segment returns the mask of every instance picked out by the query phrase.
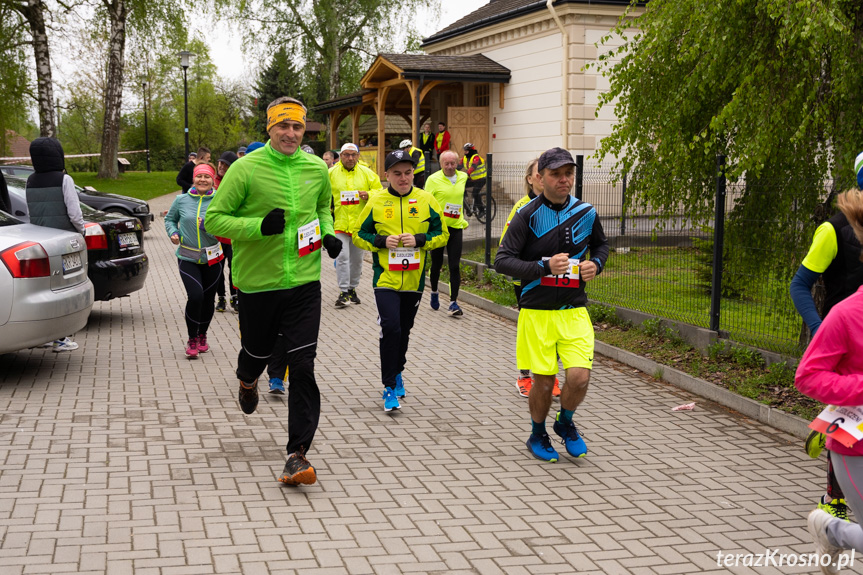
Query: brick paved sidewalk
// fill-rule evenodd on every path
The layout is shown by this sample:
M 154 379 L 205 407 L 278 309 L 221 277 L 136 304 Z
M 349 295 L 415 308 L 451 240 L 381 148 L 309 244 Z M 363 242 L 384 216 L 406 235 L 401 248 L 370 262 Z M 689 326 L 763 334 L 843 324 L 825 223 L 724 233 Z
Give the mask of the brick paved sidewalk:
M 145 240 L 152 267 L 145 289 L 129 298 L 96 304 L 87 328 L 75 336 L 81 349 L 64 355 L 37 349 L 0 357 L 0 575 L 27 573 L 189 574 L 364 573 L 805 573 L 811 568 L 717 568 L 716 552 L 811 552 L 804 519 L 824 484 L 825 464 L 806 458 L 799 441 L 599 358 L 587 400 L 575 416 L 591 452 L 578 462 L 564 455 L 558 464 L 542 464 L 529 456 L 523 444 L 530 430 L 527 404 L 515 391 L 515 325 L 467 305 L 461 320 L 430 310 L 426 294 L 413 331 L 402 411 L 390 416 L 382 411 L 374 304 L 368 266 L 358 292 L 363 304 L 339 310 L 332 307 L 338 292 L 331 259 L 323 257 L 324 310 L 316 374 L 323 394 L 323 414 L 310 458 L 318 471 L 318 485 L 289 489 L 275 480 L 284 463 L 287 429 L 285 396 L 263 396 L 256 414 L 245 417 L 238 408 L 233 370 L 238 349 L 237 315 L 217 313 L 210 334 L 211 352 L 194 362 L 184 358 L 183 292 L 173 251 L 158 218 Z M 698 400 L 694 412 L 671 412 L 671 406 Z M 168 208 L 172 196 L 151 201 L 154 214 Z

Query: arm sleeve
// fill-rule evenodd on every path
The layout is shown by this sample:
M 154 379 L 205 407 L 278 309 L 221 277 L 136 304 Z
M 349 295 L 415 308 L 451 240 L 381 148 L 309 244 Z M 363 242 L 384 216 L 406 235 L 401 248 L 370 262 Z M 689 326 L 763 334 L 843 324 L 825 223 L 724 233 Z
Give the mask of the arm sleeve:
M 207 210 L 207 229 L 210 234 L 235 240 L 259 240 L 264 237 L 260 230 L 263 217 L 242 217 L 236 216 L 237 211 L 242 207 L 248 194 L 246 172 L 240 170 L 238 165 L 227 172 L 219 189 L 215 194 Z M 330 219 L 330 233 L 332 233 L 332 220 Z
M 177 176 L 176 181 L 179 186 L 185 191 L 192 187 L 193 185 L 192 179 L 194 168 L 189 169 L 192 162 L 187 162 L 180 170 Z
M 826 404 L 852 406 L 863 405 L 863 374 L 858 373 L 843 375 L 836 373 L 835 369 L 844 356 L 859 350 L 849 348 L 850 338 L 843 320 L 838 314 L 829 314 L 805 353 L 796 371 L 795 385 L 801 393 Z
M 811 291 L 820 274 L 812 270 L 808 269 L 805 265 L 801 265 L 798 269 L 790 284 L 790 294 L 794 305 L 798 312 L 802 317 L 813 336 L 815 335 L 821 325 L 822 321 L 817 311 L 816 306 Z
M 836 230 L 830 222 L 824 222 L 817 228 L 813 238 L 813 241 L 807 254 L 802 263 L 806 268 L 819 274 L 824 273 L 838 254 L 838 246 L 836 234 Z
M 436 199 L 433 196 L 429 198 L 429 226 L 428 231 L 424 234 L 417 234 L 423 236 L 423 243 L 417 242 L 418 247 L 426 251 L 437 249 L 446 245 L 449 237 L 449 231 L 441 216 L 441 209 Z
M 591 259 L 597 266 L 597 276 L 603 271 L 609 255 L 609 245 L 600 221 L 598 214 L 594 221 L 591 237 L 589 243 L 589 247 Z
M 64 200 L 66 206 L 67 214 L 72 224 L 79 233 L 85 234 L 85 225 L 80 205 L 80 201 L 72 177 L 64 173 L 62 188 Z
M 166 231 L 169 237 L 175 234 L 181 235 L 180 231 L 178 227 L 180 214 L 179 206 L 180 196 L 178 196 L 172 203 L 165 217 L 164 223 Z
M 379 246 L 379 238 L 383 237 L 385 243 L 385 236 L 377 236 L 376 223 L 373 218 L 373 202 L 369 201 L 361 213 L 358 219 L 361 223 L 357 229 L 356 233 L 352 234 L 352 243 L 358 247 L 365 250 L 375 252 L 380 250 L 383 246 Z
M 505 237 L 497 252 L 495 259 L 495 271 L 516 278 L 528 281 L 536 280 L 543 275 L 546 267 L 542 261 L 526 261 L 519 258 L 523 246 L 527 238 L 528 230 L 526 219 L 517 213 L 511 222 Z

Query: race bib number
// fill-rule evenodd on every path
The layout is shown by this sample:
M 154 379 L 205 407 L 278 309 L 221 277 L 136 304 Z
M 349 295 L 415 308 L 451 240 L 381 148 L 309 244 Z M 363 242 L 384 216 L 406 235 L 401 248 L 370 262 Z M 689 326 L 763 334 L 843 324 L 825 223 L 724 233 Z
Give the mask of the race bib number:
M 221 244 L 218 243 L 213 246 L 206 247 L 205 249 L 208 266 L 212 266 L 220 262 L 224 257 Z
M 444 216 L 450 218 L 457 219 L 461 216 L 462 205 L 459 204 L 445 203 Z
M 819 432 L 849 448 L 855 445 L 863 436 L 863 406 L 827 406 L 808 427 Z
M 298 251 L 299 257 L 303 257 L 312 253 L 321 248 L 322 243 L 321 239 L 320 224 L 318 219 L 315 220 L 299 228 L 298 233 Z
M 551 275 L 543 276 L 540 281 L 540 285 L 553 287 L 574 288 L 578 288 L 580 285 L 578 264 L 579 260 L 574 258 L 570 258 L 569 263 L 569 268 L 566 273 L 559 275 Z M 544 256 L 543 261 L 550 259 Z
M 420 263 L 420 248 L 397 248 L 389 250 L 389 263 L 388 267 L 389 271 L 401 271 L 418 270 Z
M 360 204 L 361 199 L 358 191 L 340 191 L 341 201 L 341 205 L 356 205 Z

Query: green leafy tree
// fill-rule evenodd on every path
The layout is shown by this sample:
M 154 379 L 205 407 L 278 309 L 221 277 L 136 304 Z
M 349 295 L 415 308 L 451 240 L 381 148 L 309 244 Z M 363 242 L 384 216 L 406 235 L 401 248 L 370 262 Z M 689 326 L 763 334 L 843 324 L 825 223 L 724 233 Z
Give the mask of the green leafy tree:
M 28 78 L 25 49 L 27 43 L 26 24 L 20 14 L 5 4 L 0 3 L 0 92 L 3 96 L 0 100 L 0 156 L 8 154 L 6 135 L 7 129 L 12 129 L 20 132 L 27 122 L 27 108 Z
M 237 20 L 243 22 L 246 36 L 250 40 L 264 37 L 274 39 L 279 47 L 297 42 L 303 75 L 311 79 L 314 90 L 307 90 L 307 96 L 315 96 L 315 101 L 305 102 L 311 106 L 319 99 L 332 98 L 355 90 L 359 87 L 354 81 L 357 63 L 367 63 L 378 51 L 403 50 L 416 35 L 414 12 L 417 7 L 424 6 L 433 12 L 440 0 L 332 0 L 325 2 L 313 0 L 249 0 L 242 2 L 220 0 L 216 4 Z M 351 84 L 345 82 L 345 66 L 349 67 Z
M 757 284 L 769 272 L 787 278 L 794 271 L 801 245 L 810 238 L 812 214 L 829 193 L 824 181 L 853 182 L 853 161 L 863 141 L 863 75 L 860 70 L 863 29 L 863 2 L 857 1 L 692 0 L 651 0 L 640 16 L 623 19 L 607 40 L 622 35 L 626 42 L 600 58 L 599 68 L 610 78 L 610 90 L 600 97 L 600 106 L 613 106 L 619 120 L 596 154 L 617 157 L 617 170 L 629 172 L 633 202 L 658 213 L 685 214 L 696 223 L 708 223 L 713 213 L 717 154 L 727 156 L 726 171 L 731 184 L 726 245 L 765 245 L 784 249 L 761 261 L 741 251 L 727 254 L 738 277 Z

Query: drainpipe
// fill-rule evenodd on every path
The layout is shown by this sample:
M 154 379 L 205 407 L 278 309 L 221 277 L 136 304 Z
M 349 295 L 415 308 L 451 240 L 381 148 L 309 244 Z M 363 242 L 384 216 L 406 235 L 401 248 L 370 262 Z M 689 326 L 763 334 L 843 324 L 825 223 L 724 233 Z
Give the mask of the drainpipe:
M 569 150 L 568 141 L 569 132 L 568 127 L 568 78 L 568 63 L 569 59 L 568 52 L 568 36 L 562 23 L 553 6 L 554 0 L 546 0 L 546 6 L 562 35 L 562 77 L 563 81 L 562 100 L 562 124 L 563 148 Z

